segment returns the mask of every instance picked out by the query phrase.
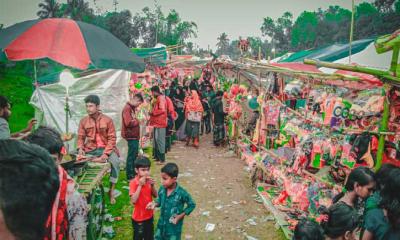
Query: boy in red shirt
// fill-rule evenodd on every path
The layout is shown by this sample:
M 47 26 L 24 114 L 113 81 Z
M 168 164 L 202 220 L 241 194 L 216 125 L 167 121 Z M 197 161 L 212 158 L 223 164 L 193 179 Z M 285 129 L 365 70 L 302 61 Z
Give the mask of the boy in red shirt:
M 153 197 L 157 198 L 157 191 L 154 185 L 155 181 L 150 177 L 150 169 L 151 163 L 149 159 L 143 156 L 136 159 L 135 164 L 136 177 L 130 181 L 129 188 L 129 194 L 131 198 L 131 202 L 134 206 L 134 210 L 132 216 L 132 220 L 134 236 L 133 239 L 136 240 L 153 240 L 154 238 L 153 214 L 153 210 L 145 208 L 152 201 Z

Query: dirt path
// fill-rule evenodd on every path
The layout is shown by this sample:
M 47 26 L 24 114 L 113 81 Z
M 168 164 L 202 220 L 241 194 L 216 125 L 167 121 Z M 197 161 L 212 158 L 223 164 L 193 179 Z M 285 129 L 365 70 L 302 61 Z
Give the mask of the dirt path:
M 243 162 L 225 148 L 217 148 L 212 145 L 212 133 L 201 138 L 200 149 L 195 149 L 191 147 L 186 147 L 183 142 L 178 142 L 173 146 L 172 150 L 167 156 L 167 161 L 177 163 L 180 169 L 179 178 L 179 183 L 186 188 L 195 200 L 198 205 L 192 215 L 185 219 L 183 239 L 225 239 L 229 240 L 240 239 L 252 239 L 251 237 L 258 239 L 284 239 L 282 233 L 275 228 L 275 222 L 270 219 L 271 217 L 262 204 L 255 202 L 256 191 L 250 185 L 249 173 L 245 170 L 245 166 Z M 215 228 L 211 233 L 205 230 L 207 223 L 215 224 Z M 158 165 L 156 171 L 159 172 Z

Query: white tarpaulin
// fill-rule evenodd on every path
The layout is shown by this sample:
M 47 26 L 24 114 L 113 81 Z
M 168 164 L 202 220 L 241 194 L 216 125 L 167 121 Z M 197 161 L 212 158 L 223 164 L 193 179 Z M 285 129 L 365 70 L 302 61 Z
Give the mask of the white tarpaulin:
M 391 60 L 392 57 L 391 52 L 388 52 L 381 54 L 376 53 L 374 43 L 371 43 L 364 50 L 351 56 L 351 63 L 366 67 L 368 67 L 383 70 L 387 70 L 390 68 Z M 331 74 L 337 71 L 337 69 L 332 69 L 323 67 L 318 69 L 322 71 L 322 72 Z M 349 64 L 349 57 L 346 57 L 335 61 L 333 62 L 335 63 Z
M 69 132 L 76 134 L 79 124 L 80 119 L 87 115 L 85 107 L 84 99 L 87 95 L 94 94 L 100 96 L 100 107 L 103 113 L 107 115 L 113 119 L 119 142 L 120 138 L 121 112 L 128 99 L 128 93 L 130 77 L 130 72 L 119 70 L 107 70 L 80 78 L 69 88 L 69 104 L 71 114 L 69 120 Z M 65 87 L 61 86 L 59 83 L 39 87 L 34 92 L 30 103 L 35 107 L 35 115 L 40 125 L 44 125 L 53 127 L 64 134 L 66 127 L 65 98 L 66 91 Z M 69 144 L 70 149 L 76 147 L 76 138 Z

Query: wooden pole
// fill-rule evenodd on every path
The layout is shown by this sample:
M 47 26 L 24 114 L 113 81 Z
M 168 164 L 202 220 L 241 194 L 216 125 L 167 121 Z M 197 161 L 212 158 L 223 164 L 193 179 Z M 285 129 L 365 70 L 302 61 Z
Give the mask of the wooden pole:
M 384 90 L 383 94 L 385 95 L 384 106 L 383 114 L 381 124 L 379 130 L 381 132 L 385 132 L 388 130 L 388 126 L 390 111 L 390 104 L 389 100 L 387 96 L 387 92 L 389 91 L 390 87 L 388 84 L 385 84 Z M 385 139 L 386 135 L 380 134 L 379 137 L 377 155 L 377 161 L 375 167 L 375 171 L 379 170 L 382 164 L 383 156 L 385 146 Z

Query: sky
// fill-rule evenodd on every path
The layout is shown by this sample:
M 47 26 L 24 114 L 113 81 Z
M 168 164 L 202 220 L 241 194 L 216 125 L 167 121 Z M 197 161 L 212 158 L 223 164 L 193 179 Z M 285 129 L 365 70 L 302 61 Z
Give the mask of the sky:
M 195 46 L 214 49 L 217 42 L 217 37 L 223 32 L 227 33 L 229 39 L 234 40 L 239 38 L 239 36 L 245 37 L 250 36 L 261 36 L 260 28 L 264 17 L 270 17 L 276 19 L 282 15 L 285 11 L 289 11 L 293 13 L 294 19 L 304 11 L 312 11 L 320 8 L 325 9 L 332 5 L 338 5 L 344 8 L 351 9 L 351 0 L 244 0 L 240 1 L 234 0 L 157 0 L 165 13 L 172 9 L 177 10 L 183 20 L 194 21 L 198 26 L 198 37 L 190 40 L 195 43 Z M 40 0 L 0 0 L 0 23 L 8 26 L 18 22 L 37 18 L 36 14 Z M 128 9 L 134 14 L 147 6 L 154 7 L 155 0 L 118 0 L 117 11 Z M 110 11 L 114 9 L 113 0 L 96 0 L 97 5 L 104 11 Z M 94 9 L 93 0 L 88 0 L 88 1 Z M 356 5 L 365 0 L 355 0 Z M 66 0 L 61 0 L 58 2 L 66 2 Z

